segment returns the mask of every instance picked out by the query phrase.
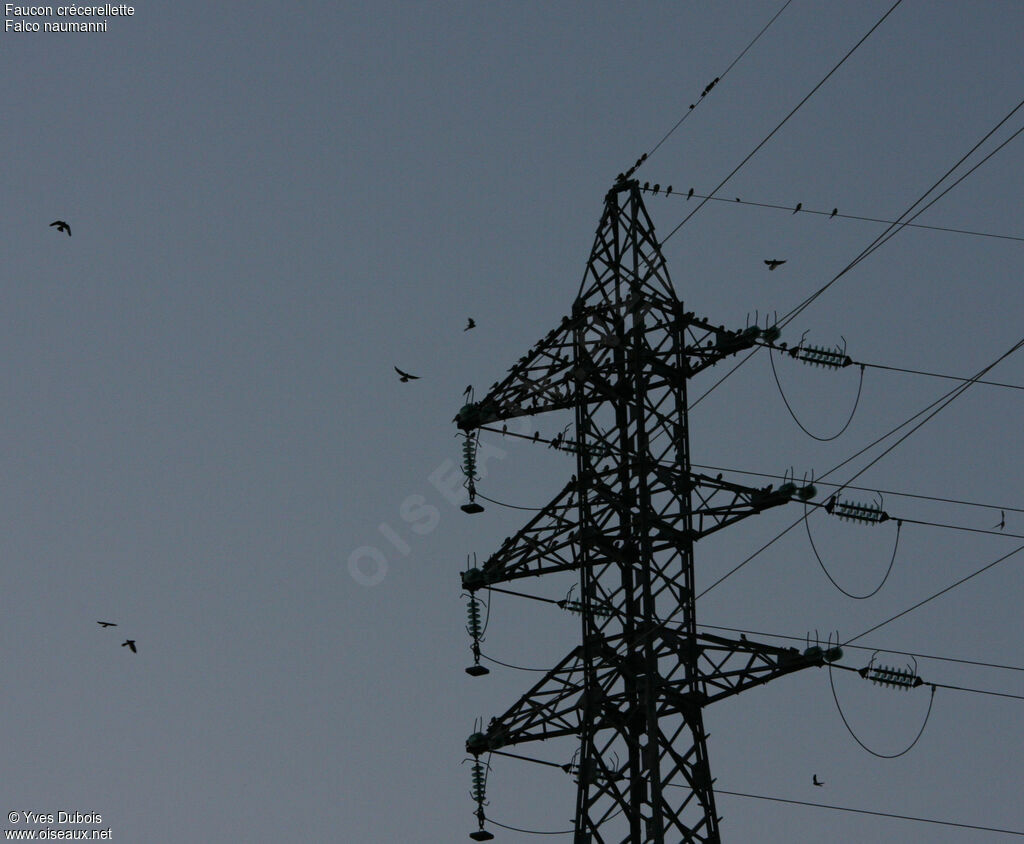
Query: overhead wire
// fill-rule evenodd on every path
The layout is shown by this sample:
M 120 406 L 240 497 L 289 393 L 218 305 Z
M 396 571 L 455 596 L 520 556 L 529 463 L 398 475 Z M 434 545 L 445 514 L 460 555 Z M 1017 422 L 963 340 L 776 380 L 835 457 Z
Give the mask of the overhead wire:
M 848 362 L 843 364 L 843 368 L 850 365 L 883 370 L 963 382 L 971 379 L 961 376 L 957 376 L 929 371 L 860 361 L 850 358 Z M 756 345 L 793 356 L 799 347 L 790 348 L 783 344 L 758 340 Z M 991 386 L 1020 390 L 1024 390 L 1024 385 L 1012 384 L 978 379 L 975 383 Z
M 824 84 L 874 32 L 903 1 L 897 0 L 889 9 L 871 28 L 786 116 L 757 145 L 712 191 L 711 196 L 717 193 L 785 124 Z M 674 228 L 661 241 L 662 246 L 708 202 L 706 197 Z
M 959 160 L 905 211 L 900 216 L 899 221 L 890 225 L 829 281 L 794 308 L 777 324 L 778 329 L 785 327 L 850 270 L 879 248 L 920 215 L 1019 135 L 1024 129 L 1024 125 L 1005 140 L 935 197 L 906 220 L 902 220 L 948 177 L 1024 105 L 1023 99 Z M 756 354 L 761 347 L 757 347 L 739 361 L 689 406 L 694 408 Z
M 887 818 L 948 826 L 952 827 L 1020 836 L 1024 836 L 1024 832 L 1014 830 L 956 822 L 870 810 L 852 808 L 820 803 L 731 791 L 715 788 L 716 795 L 723 795 L 764 800 L 768 801 L 868 815 Z
M 925 417 L 902 436 L 849 478 L 848 482 L 855 480 L 953 402 L 961 395 L 979 378 L 1007 357 L 1017 351 L 1024 343 L 1023 338 L 981 370 L 969 381 L 954 388 L 926 407 L 823 474 L 820 478 L 825 478 L 897 432 L 920 417 Z M 805 516 L 797 520 L 744 560 L 697 595 L 698 599 L 712 590 L 741 569 L 757 556 L 781 538 L 798 524 Z M 842 490 L 845 484 L 837 489 Z
M 784 4 L 720 75 L 716 77 L 717 81 L 721 81 L 752 47 L 790 4 L 793 0 L 787 0 Z M 654 154 L 657 150 L 679 127 L 700 104 L 706 98 L 707 90 L 687 109 L 679 120 L 646 155 L 645 160 Z
M 917 228 L 982 237 L 1024 242 L 1024 237 L 972 230 L 908 222 L 903 225 L 909 228 Z M 740 205 L 781 210 L 791 214 L 793 210 L 791 205 L 752 201 L 739 198 L 730 198 L 699 194 L 695 192 L 691 198 L 706 199 L 710 201 L 725 203 L 731 206 Z M 893 225 L 898 225 L 897 221 L 887 219 L 842 213 L 819 210 L 802 207 L 800 214 L 825 216 L 830 218 L 855 220 Z M 662 190 L 662 194 L 688 197 L 688 193 L 677 190 Z
M 984 566 L 904 610 L 877 624 L 844 642 L 842 646 L 849 644 L 914 611 L 922 606 L 954 589 L 998 565 L 1024 550 L 1024 545 L 1022 545 Z
M 890 654 L 910 656 L 917 658 L 949 662 L 993 669 L 1024 672 L 1024 666 L 1018 666 L 948 657 L 888 648 L 857 645 L 848 643 L 843 643 L 841 647 L 874 652 L 883 651 Z M 794 641 L 806 641 L 806 637 L 788 635 L 717 625 L 698 623 L 697 627 L 740 633 L 748 635 Z
M 912 498 L 929 501 L 990 509 L 1024 513 L 1024 507 L 1014 507 L 1006 505 L 996 505 L 957 499 L 897 491 L 856 486 L 849 484 L 838 484 L 815 479 L 815 484 L 820 484 L 826 486 L 868 492 L 877 492 L 887 495 Z M 728 472 L 759 477 L 783 480 L 787 480 L 789 476 L 702 464 L 691 464 L 692 467 L 714 471 Z

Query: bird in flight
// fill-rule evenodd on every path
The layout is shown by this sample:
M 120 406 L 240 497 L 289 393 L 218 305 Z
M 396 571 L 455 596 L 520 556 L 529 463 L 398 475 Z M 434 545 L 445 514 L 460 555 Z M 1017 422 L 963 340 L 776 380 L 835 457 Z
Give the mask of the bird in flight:
M 802 209 L 802 202 L 798 202 L 793 212 L 793 214 L 797 213 L 798 212 Z
M 116 625 L 118 624 L 109 622 L 101 621 L 97 621 L 97 624 L 104 628 L 115 626 L 118 626 Z
M 786 260 L 774 259 L 767 259 L 763 262 L 768 266 L 769 271 L 773 271 L 779 266 L 787 262 Z
M 471 317 L 467 319 L 467 325 L 463 330 L 466 331 L 473 329 L 476 325 L 475 320 Z
M 69 224 L 66 222 L 61 220 L 57 220 L 50 224 L 51 227 L 57 227 L 57 230 L 61 232 L 66 232 L 68 236 L 71 236 L 71 232 Z
M 824 781 L 819 781 L 816 775 L 817 774 L 814 774 L 812 780 L 814 786 L 822 787 L 824 785 Z
M 411 380 L 418 380 L 420 376 L 415 376 L 401 370 L 396 366 L 394 368 L 396 372 L 400 375 L 400 382 L 405 383 Z
M 133 653 L 137 653 L 135 641 L 136 640 L 128 639 L 121 645 L 123 647 L 128 646 Z

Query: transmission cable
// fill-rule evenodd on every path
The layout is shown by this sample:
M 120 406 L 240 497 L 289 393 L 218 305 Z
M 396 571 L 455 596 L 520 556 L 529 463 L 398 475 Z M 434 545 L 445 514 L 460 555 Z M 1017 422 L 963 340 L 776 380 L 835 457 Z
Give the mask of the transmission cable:
M 909 437 L 962 394 L 978 379 L 1004 359 L 1018 350 L 1024 343 L 1023 338 L 976 374 L 971 380 L 954 388 L 926 407 L 825 473 L 821 477 L 826 477 L 894 434 L 900 429 L 927 413 L 928 415 L 861 469 L 848 479 L 848 483 L 855 480 Z M 697 595 L 698 599 L 706 594 L 743 567 L 758 555 L 800 523 L 801 519 L 798 519 L 755 552 Z M 844 488 L 845 484 L 838 488 L 840 492 Z
M 768 22 L 757 34 L 711 85 L 712 87 L 724 78 L 752 47 L 790 4 L 793 0 L 787 0 L 784 4 Z M 691 104 L 687 110 L 679 120 L 666 134 L 646 155 L 642 160 L 646 161 L 679 127 L 705 98 L 711 88 L 706 88 L 695 104 Z
M 948 227 L 908 222 L 905 227 L 926 229 L 943 232 L 1024 242 L 1024 237 Z M 755 207 L 784 210 L 791 214 L 793 210 L 791 205 L 751 201 L 738 198 L 732 199 L 695 193 L 691 197 L 725 203 L 731 206 L 739 204 Z M 896 221 L 880 218 L 841 213 L 836 208 L 835 213 L 802 207 L 800 214 L 804 214 L 824 216 L 831 218 L 856 220 L 877 223 L 896 225 Z M 685 196 L 691 195 L 677 190 L 671 191 L 663 190 L 664 195 Z
M 947 178 L 994 133 L 1024 105 L 1024 99 L 1014 108 L 900 216 L 900 221 L 892 224 L 872 241 L 866 248 L 829 281 L 787 314 L 777 326 L 783 328 L 811 304 L 844 275 L 861 261 L 875 251 L 940 199 L 1015 138 L 1024 130 L 1024 125 L 944 190 L 905 221 L 901 220 L 906 216 Z M 759 348 L 755 348 L 728 371 L 704 393 L 689 406 L 691 410 L 757 353 Z
M 711 192 L 712 196 L 720 190 L 783 126 L 824 84 L 867 39 L 900 4 L 903 0 L 897 0 L 894 4 L 848 52 L 780 122 Z M 661 241 L 661 246 L 669 239 L 707 203 L 709 198 L 705 198 Z
M 882 494 L 910 498 L 996 510 L 1004 510 L 1012 512 L 1024 512 L 1024 508 L 980 503 L 963 500 L 896 491 L 854 486 L 849 484 L 839 484 L 822 481 L 815 479 L 815 484 L 821 483 L 826 486 L 866 492 L 877 492 Z M 788 476 L 701 464 L 691 464 L 691 467 L 715 471 L 727 472 L 781 480 L 788 480 Z M 986 383 L 979 380 L 974 383 Z
M 833 810 L 888 818 L 949 826 L 959 828 L 1021 836 L 1024 836 L 1024 832 L 1020 831 L 926 818 L 889 813 L 873 810 L 857 809 L 826 804 L 738 792 L 728 791 L 716 788 L 715 794 L 757 799 L 775 802 Z
M 1024 550 L 1024 545 L 1022 545 L 986 565 L 906 609 L 866 630 L 848 640 L 843 645 L 853 642 L 904 616 L 957 587 L 987 571 Z
M 883 651 L 890 654 L 910 656 L 917 658 L 957 663 L 987 668 L 1024 672 L 1024 667 L 933 655 L 894 649 L 855 645 L 845 643 L 842 647 L 874 652 Z M 773 638 L 794 641 L 806 641 L 807 636 L 803 637 L 749 630 L 712 624 L 698 623 L 696 627 L 702 627 L 754 636 Z

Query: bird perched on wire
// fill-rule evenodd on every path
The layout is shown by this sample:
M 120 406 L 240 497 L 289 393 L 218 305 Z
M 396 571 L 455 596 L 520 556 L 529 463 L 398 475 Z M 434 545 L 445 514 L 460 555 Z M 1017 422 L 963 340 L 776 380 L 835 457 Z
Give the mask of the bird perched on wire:
M 135 640 L 128 639 L 121 645 L 123 647 L 128 646 L 132 653 L 137 653 L 136 645 Z
M 115 626 L 118 624 L 109 622 L 100 621 L 95 622 L 101 626 L 101 627 L 105 628 Z
M 774 259 L 767 259 L 763 262 L 768 266 L 769 271 L 774 271 L 778 267 L 787 262 L 786 260 Z
M 798 212 L 802 209 L 802 202 L 798 202 L 793 212 L 793 214 L 797 213 Z
M 415 376 L 401 370 L 395 365 L 394 370 L 399 374 L 401 383 L 405 383 L 411 380 L 419 380 L 420 376 Z
M 833 209 L 830 215 L 830 219 L 836 217 L 838 213 L 838 208 L 833 208 Z
M 687 198 L 687 202 L 694 194 L 694 189 L 691 187 L 688 191 Z
M 467 318 L 467 324 L 463 331 L 471 330 L 471 329 L 475 328 L 476 324 L 474 319 L 470 317 L 471 318 Z
M 62 220 L 56 220 L 50 224 L 50 227 L 57 227 L 58 232 L 66 232 L 67 236 L 71 236 L 71 231 L 70 227 L 68 223 Z

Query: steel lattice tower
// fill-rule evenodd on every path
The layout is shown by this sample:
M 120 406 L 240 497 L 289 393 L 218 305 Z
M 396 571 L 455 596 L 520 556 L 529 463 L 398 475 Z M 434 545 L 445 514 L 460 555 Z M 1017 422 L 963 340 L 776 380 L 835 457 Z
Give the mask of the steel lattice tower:
M 582 641 L 515 704 L 466 741 L 473 755 L 544 739 L 577 736 L 575 844 L 606 842 L 718 842 L 720 837 L 702 713 L 706 705 L 782 675 L 839 658 L 838 650 L 798 650 L 698 633 L 695 619 L 694 542 L 762 510 L 815 494 L 812 487 L 752 488 L 692 472 L 688 438 L 687 385 L 690 378 L 756 343 L 763 332 L 756 327 L 733 332 L 684 311 L 672 284 L 637 182 L 620 178 L 605 197 L 604 211 L 572 313 L 533 347 L 481 401 L 463 407 L 455 420 L 470 442 L 478 430 L 512 417 L 569 409 L 575 412 L 575 437 L 560 444 L 576 453 L 577 473 L 552 501 L 481 566 L 463 573 L 463 586 L 472 593 L 488 586 L 555 572 L 578 571 Z M 489 840 L 481 807 L 475 840 Z

